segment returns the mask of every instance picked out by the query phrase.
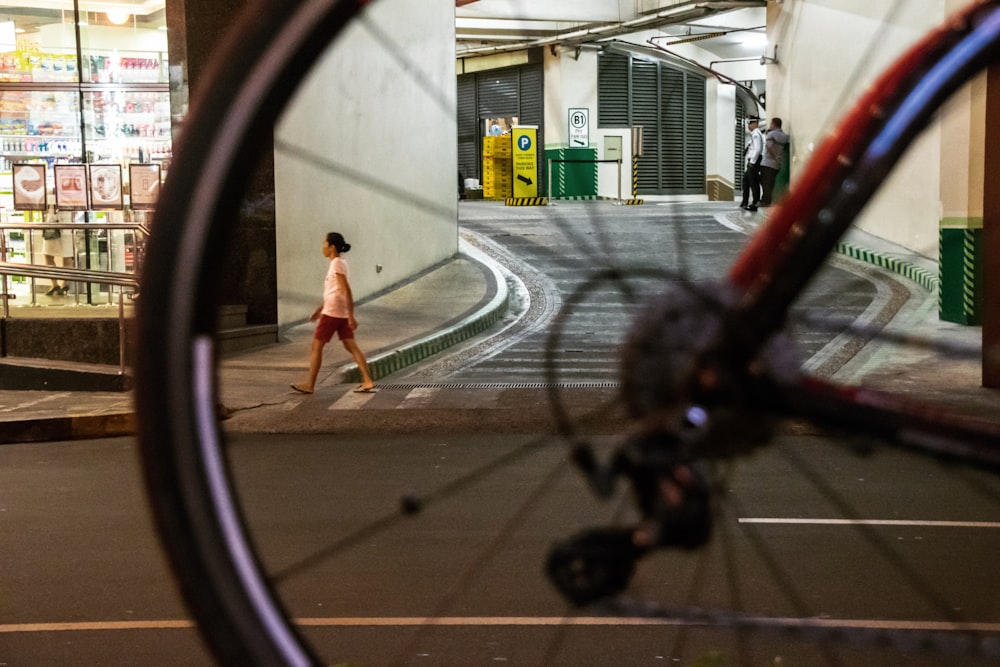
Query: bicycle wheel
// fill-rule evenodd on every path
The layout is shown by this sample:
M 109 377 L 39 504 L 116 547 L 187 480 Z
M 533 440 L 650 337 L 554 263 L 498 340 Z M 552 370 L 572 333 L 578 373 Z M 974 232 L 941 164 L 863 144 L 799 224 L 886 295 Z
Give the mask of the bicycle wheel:
M 287 619 L 262 576 L 253 549 L 243 529 L 238 502 L 231 495 L 219 429 L 215 419 L 215 347 L 213 343 L 217 305 L 212 296 L 220 280 L 217 258 L 224 251 L 227 227 L 232 225 L 250 167 L 256 162 L 256 137 L 269 131 L 311 63 L 366 2 L 346 0 L 302 2 L 258 2 L 250 6 L 219 51 L 236 55 L 215 57 L 202 94 L 194 102 L 158 212 L 158 233 L 151 240 L 144 270 L 144 297 L 137 307 L 141 348 L 158 352 L 140 355 L 136 365 L 145 472 L 160 532 L 188 602 L 212 651 L 224 664 L 320 664 Z
M 268 131 L 311 62 L 365 2 L 331 1 L 255 4 L 229 44 L 231 56 L 215 58 L 211 81 L 197 101 L 165 188 L 147 258 L 139 310 L 141 355 L 136 368 L 145 472 L 161 535 L 198 624 L 219 660 L 228 664 L 323 664 L 285 611 L 244 527 L 241 504 L 234 491 L 228 453 L 214 415 L 217 401 L 215 329 L 216 303 L 203 297 L 218 283 L 219 258 L 240 199 L 258 133 Z M 692 377 L 682 377 L 680 391 L 664 384 L 638 388 L 632 394 L 653 394 L 650 401 L 634 408 L 639 435 L 614 464 L 636 483 L 640 516 L 655 517 L 670 538 L 659 539 L 659 545 L 693 550 L 704 545 L 711 517 L 708 501 L 717 490 L 697 462 L 707 458 L 729 459 L 752 446 L 674 454 L 676 440 L 663 447 L 663 433 L 647 426 L 680 404 L 684 407 L 683 443 L 703 443 L 703 413 L 689 408 L 739 407 L 735 426 L 746 436 L 747 411 L 787 412 L 795 387 L 779 371 L 747 379 L 745 369 L 783 324 L 789 303 L 829 251 L 834 235 L 803 236 L 816 245 L 805 260 L 780 264 L 778 272 L 798 275 L 785 291 L 773 291 L 771 279 L 739 268 L 772 265 L 752 259 L 777 247 L 794 225 L 789 225 L 777 239 L 751 249 L 731 275 L 731 283 L 760 297 L 734 309 L 735 296 L 712 290 L 684 289 L 683 308 L 708 314 L 695 335 L 711 345 L 695 351 L 699 364 L 724 358 L 732 365 L 716 375 L 736 375 L 750 383 L 735 392 L 714 392 L 719 386 L 697 385 L 691 394 Z M 613 596 L 627 584 L 636 558 L 650 551 L 656 538 L 637 545 L 635 531 L 589 533 L 577 542 L 557 549 L 549 565 L 553 577 L 577 604 Z M 606 611 L 646 619 L 722 628 L 739 633 L 748 629 L 776 631 L 791 623 L 776 610 L 768 618 L 706 613 L 697 608 L 612 605 Z M 821 215 L 845 174 L 815 167 L 823 179 L 804 179 L 812 208 L 804 212 L 789 204 L 795 223 Z M 969 48 L 971 30 L 942 31 L 919 59 L 932 63 Z M 979 57 L 947 74 L 948 84 L 930 96 L 906 127 L 918 127 L 940 103 L 945 91 L 984 65 Z M 866 118 L 855 149 L 862 153 L 906 108 L 898 105 L 887 118 Z M 914 63 L 908 59 L 884 88 L 892 99 L 920 83 L 925 70 L 914 69 L 907 78 L 898 75 Z M 515 450 L 484 467 L 514 466 L 539 448 L 536 443 Z M 595 486 L 605 492 L 587 451 L 583 447 L 573 451 Z M 440 498 L 484 477 L 476 468 L 441 491 Z M 664 484 L 681 495 L 683 506 L 665 508 L 657 495 Z M 897 136 L 888 163 L 878 163 L 877 173 L 894 160 L 912 136 L 908 129 Z M 848 222 L 864 197 L 837 206 L 836 221 Z M 871 430 L 873 422 L 904 413 L 896 409 L 866 415 L 860 430 Z M 807 621 L 799 629 L 824 635 L 841 629 Z M 820 419 L 823 396 L 796 409 Z M 600 275 L 626 294 L 629 290 L 621 274 Z M 779 396 L 773 403 L 746 400 L 747 395 Z M 979 52 L 994 57 L 995 33 Z M 975 644 L 975 654 L 992 656 L 990 645 Z M 564 435 L 573 436 L 573 425 L 560 414 Z M 383 527 L 378 522 L 357 532 L 364 536 Z M 967 22 L 978 27 L 987 21 L 978 15 Z M 660 282 L 664 273 L 652 271 L 646 277 Z M 539 482 L 550 487 L 557 472 Z

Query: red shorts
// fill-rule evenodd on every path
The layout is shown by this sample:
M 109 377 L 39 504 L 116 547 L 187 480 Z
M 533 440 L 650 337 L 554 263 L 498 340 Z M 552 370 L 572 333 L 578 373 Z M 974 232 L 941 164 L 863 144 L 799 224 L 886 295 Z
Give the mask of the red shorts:
M 350 339 L 354 339 L 354 331 L 349 325 L 348 318 L 338 318 L 325 315 L 321 315 L 315 331 L 314 338 L 324 343 L 328 343 L 336 332 L 340 340 Z

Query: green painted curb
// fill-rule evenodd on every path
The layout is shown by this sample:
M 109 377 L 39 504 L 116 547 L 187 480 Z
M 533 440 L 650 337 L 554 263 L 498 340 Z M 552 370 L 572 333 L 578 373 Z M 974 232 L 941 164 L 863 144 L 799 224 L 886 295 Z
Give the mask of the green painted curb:
M 856 260 L 882 268 L 914 282 L 928 292 L 933 293 L 939 289 L 940 282 L 938 276 L 934 273 L 904 260 L 882 253 L 841 241 L 836 248 L 836 252 Z
M 497 292 L 490 301 L 476 312 L 470 315 L 457 324 L 373 357 L 368 360 L 369 369 L 374 379 L 380 379 L 426 359 L 485 331 L 502 319 L 507 312 L 510 298 L 505 278 L 496 266 L 489 266 L 495 280 Z M 350 364 L 341 370 L 341 383 L 357 383 L 361 381 L 360 372 L 356 364 Z

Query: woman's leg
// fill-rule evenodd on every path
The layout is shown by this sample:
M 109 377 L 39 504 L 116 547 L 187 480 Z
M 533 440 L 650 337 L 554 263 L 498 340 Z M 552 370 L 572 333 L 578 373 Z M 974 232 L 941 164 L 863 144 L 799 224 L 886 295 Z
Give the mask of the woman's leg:
M 342 341 L 345 348 L 352 356 L 360 371 L 362 376 L 362 386 L 369 389 L 375 385 L 370 373 L 365 356 L 353 338 L 349 338 Z
M 56 293 L 59 289 L 59 284 L 57 280 L 53 278 L 51 281 L 51 286 L 50 290 L 45 294 L 49 296 L 56 295 Z M 45 255 L 45 259 L 46 265 L 56 267 L 55 257 L 51 255 Z
M 319 371 L 322 365 L 323 351 L 326 342 L 313 338 L 311 347 L 308 377 L 305 382 L 293 384 L 292 387 L 298 391 L 305 393 L 313 393 L 318 376 Z
M 71 256 L 63 256 L 62 261 L 63 267 L 67 268 L 71 268 L 75 267 L 75 259 Z M 63 285 L 62 290 L 64 292 L 68 289 L 69 285 L 69 281 L 63 281 Z

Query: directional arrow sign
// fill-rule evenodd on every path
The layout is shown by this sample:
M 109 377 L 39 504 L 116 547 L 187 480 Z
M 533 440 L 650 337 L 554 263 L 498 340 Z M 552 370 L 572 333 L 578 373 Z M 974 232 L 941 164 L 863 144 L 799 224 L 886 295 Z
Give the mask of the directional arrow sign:
M 533 198 L 538 196 L 538 188 L 534 181 L 537 174 L 537 127 L 527 126 L 515 126 L 512 130 L 513 150 L 514 198 Z
M 568 121 L 569 135 L 569 145 L 572 147 L 589 147 L 589 108 L 571 108 L 569 111 Z

